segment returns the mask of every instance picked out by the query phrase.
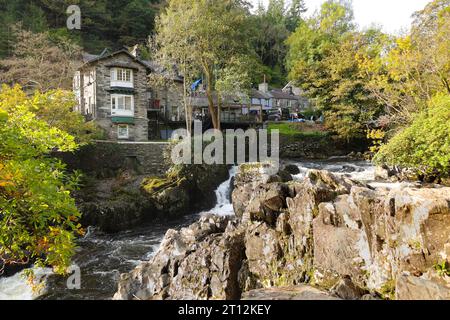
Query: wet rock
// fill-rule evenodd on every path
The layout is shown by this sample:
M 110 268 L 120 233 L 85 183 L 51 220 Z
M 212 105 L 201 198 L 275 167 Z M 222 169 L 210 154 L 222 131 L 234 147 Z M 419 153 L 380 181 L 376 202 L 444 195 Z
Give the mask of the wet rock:
M 281 178 L 281 182 L 288 182 L 293 180 L 293 178 L 291 174 L 285 170 L 281 170 L 278 172 L 278 176 Z
M 295 175 L 300 174 L 300 170 L 298 166 L 297 165 L 289 164 L 284 167 L 284 171 L 285 171 L 291 174 L 291 175 Z
M 391 170 L 386 166 L 376 166 L 375 168 L 374 177 L 375 175 L 375 180 L 380 181 L 388 181 L 392 174 Z
M 95 226 L 105 232 L 113 233 L 129 229 L 157 219 L 168 220 L 196 211 L 206 210 L 213 207 L 216 201 L 215 191 L 220 183 L 226 180 L 229 176 L 227 167 L 219 165 L 203 166 L 184 166 L 171 168 L 166 175 L 159 177 L 150 177 L 136 174 L 130 171 L 123 171 L 114 178 L 98 180 L 89 178 L 84 181 L 84 187 L 75 194 L 78 209 L 83 213 L 81 223 L 85 226 Z
M 288 287 L 275 288 L 265 289 L 259 289 L 246 292 L 243 296 L 242 300 L 305 300 L 340 300 L 339 298 L 335 297 L 328 293 L 307 285 L 300 285 L 302 286 Z
M 176 217 L 187 213 L 190 207 L 190 197 L 188 191 L 193 189 L 193 186 L 184 178 L 177 180 L 153 178 L 149 178 L 144 180 L 142 184 L 144 192 L 147 194 L 148 201 L 151 201 L 155 206 L 157 211 L 164 212 L 167 217 Z
M 122 275 L 117 292 L 113 298 L 117 300 L 128 299 L 138 299 L 142 300 L 157 299 L 234 299 L 240 298 L 241 290 L 238 275 L 244 256 L 244 234 L 242 230 L 233 225 L 232 221 L 227 218 L 211 216 L 201 217 L 199 222 L 179 231 L 169 230 L 166 235 L 159 250 L 150 262 L 142 264 L 129 274 Z
M 229 177 L 227 166 L 221 165 L 179 165 L 171 168 L 164 177 L 154 177 L 146 178 L 142 183 L 142 189 L 147 196 L 149 200 L 153 202 L 159 212 L 163 212 L 166 217 L 178 217 L 194 210 L 198 211 L 207 209 L 213 207 L 216 202 L 215 189 L 224 181 Z
M 123 174 L 114 179 L 96 180 L 93 179 L 86 181 L 84 187 L 75 194 L 78 209 L 82 212 L 82 218 L 81 222 L 83 226 L 95 226 L 107 233 L 113 233 L 132 228 L 147 221 L 158 218 L 158 214 L 153 203 L 147 199 L 140 189 L 140 183 L 144 177 L 140 176 L 131 176 Z

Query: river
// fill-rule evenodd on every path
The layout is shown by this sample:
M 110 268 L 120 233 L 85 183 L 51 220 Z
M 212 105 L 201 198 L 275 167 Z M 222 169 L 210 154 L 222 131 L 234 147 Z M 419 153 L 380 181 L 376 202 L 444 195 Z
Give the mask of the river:
M 73 261 L 81 269 L 81 290 L 68 290 L 66 284 L 66 279 L 52 275 L 49 269 L 36 270 L 38 274 L 46 278 L 46 292 L 38 294 L 33 292 L 26 282 L 21 273 L 8 278 L 0 278 L 0 300 L 7 299 L 111 299 L 117 288 L 117 282 L 121 273 L 129 272 L 143 261 L 148 261 L 156 251 L 167 230 L 171 228 L 180 228 L 188 225 L 198 219 L 204 212 L 187 216 L 172 222 L 157 223 L 112 235 L 103 233 L 89 227 L 85 237 L 78 241 L 79 247 Z M 318 169 L 327 170 L 340 175 L 345 175 L 353 179 L 366 182 L 374 182 L 374 168 L 369 162 L 361 161 L 349 161 L 339 158 L 335 158 L 325 161 L 289 162 L 297 165 L 301 172 L 293 178 L 300 181 L 310 169 Z M 216 207 L 208 211 L 219 215 L 234 215 L 233 208 L 230 200 L 231 180 L 236 172 L 236 168 L 232 168 L 230 172 L 230 179 L 222 183 L 216 191 L 217 201 Z

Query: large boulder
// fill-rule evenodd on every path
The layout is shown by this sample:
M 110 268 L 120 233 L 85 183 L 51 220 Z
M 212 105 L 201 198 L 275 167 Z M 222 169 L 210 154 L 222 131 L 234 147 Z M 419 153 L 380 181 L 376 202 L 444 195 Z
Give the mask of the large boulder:
M 82 214 L 82 218 L 81 223 L 85 226 L 96 226 L 105 232 L 112 233 L 132 228 L 148 221 L 158 218 L 158 213 L 153 202 L 148 200 L 144 193 L 140 190 L 140 183 L 144 177 L 140 176 L 135 176 L 125 172 L 113 179 L 105 179 L 101 180 L 91 179 L 85 181 L 82 189 L 76 192 L 75 196 L 78 208 Z
M 142 188 L 147 197 L 147 201 L 152 202 L 158 212 L 164 212 L 167 218 L 174 217 L 189 213 L 190 208 L 190 201 L 189 192 L 193 187 L 185 177 L 176 179 L 152 177 L 153 178 L 146 178 L 142 183 Z
M 238 279 L 238 275 L 244 256 L 244 250 L 243 231 L 233 225 L 232 221 L 225 217 L 205 216 L 192 225 L 179 231 L 169 230 L 166 235 L 159 250 L 150 262 L 142 264 L 129 274 L 122 274 L 119 284 L 119 288 L 113 299 L 126 299 L 236 299 L 240 297 L 241 291 Z
M 114 178 L 100 179 L 87 178 L 82 189 L 76 193 L 77 206 L 83 215 L 82 222 L 83 226 L 95 226 L 108 233 L 112 233 L 130 229 L 156 219 L 167 220 L 214 207 L 216 200 L 215 192 L 218 186 L 229 177 L 228 167 L 224 165 L 193 165 L 191 166 L 173 166 L 164 176 L 152 177 L 138 175 L 131 171 L 123 171 Z
M 242 217 L 249 204 L 255 197 L 259 197 L 261 195 L 255 194 L 255 190 L 258 193 L 265 192 L 257 189 L 264 188 L 264 185 L 270 183 L 279 183 L 284 182 L 282 178 L 276 175 L 278 169 L 274 167 L 269 163 L 250 163 L 248 164 L 244 164 L 240 166 L 234 180 L 234 186 L 232 194 L 232 201 L 235 214 L 238 218 Z
M 363 187 L 354 187 L 349 194 L 341 195 L 331 202 L 324 202 L 319 205 L 319 214 L 314 220 L 313 224 L 314 254 L 314 267 L 319 271 L 316 275 L 316 281 L 329 286 L 333 284 L 333 280 L 337 281 L 340 276 L 350 276 L 352 280 L 362 287 L 366 286 L 366 267 L 371 264 L 371 240 L 370 231 L 368 234 L 366 227 L 371 228 L 377 226 L 370 221 L 364 221 L 373 217 L 371 215 L 377 212 L 376 208 L 382 208 L 380 204 L 382 195 L 378 196 L 374 191 Z
M 313 226 L 315 280 L 322 285 L 331 285 L 342 276 L 349 276 L 359 287 L 366 287 L 386 297 L 392 297 L 395 290 L 395 280 L 403 271 L 419 277 L 430 269 L 438 262 L 447 258 L 445 251 L 450 245 L 450 188 L 405 188 L 395 189 L 389 192 L 385 190 L 373 190 L 363 187 L 352 187 L 350 194 L 337 197 L 334 201 L 320 204 L 318 217 L 314 219 Z
M 284 170 L 292 175 L 296 175 L 301 173 L 301 172 L 298 166 L 293 164 L 288 164 L 284 166 Z

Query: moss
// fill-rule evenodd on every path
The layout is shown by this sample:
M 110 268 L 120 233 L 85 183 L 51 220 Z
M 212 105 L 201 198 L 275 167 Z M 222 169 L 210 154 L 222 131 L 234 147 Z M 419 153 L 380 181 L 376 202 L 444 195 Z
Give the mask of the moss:
M 395 293 L 396 287 L 395 280 L 393 279 L 391 279 L 384 284 L 379 291 L 380 296 L 381 294 L 382 299 L 389 300 L 394 300 L 395 298 Z
M 319 208 L 316 206 L 314 206 L 313 211 L 312 209 L 313 218 L 317 218 L 319 215 Z
M 259 169 L 263 166 L 262 165 L 261 163 L 243 163 L 245 164 L 241 164 L 240 169 L 243 173 L 257 169 Z
M 434 268 L 439 276 L 441 277 L 450 276 L 450 264 L 446 261 L 442 261 L 444 262 L 440 262 L 434 265 Z
M 166 178 L 150 177 L 151 178 L 146 178 L 142 183 L 142 187 L 147 193 L 152 194 L 161 190 L 175 182 L 170 179 Z
M 421 251 L 422 251 L 422 245 L 420 241 L 418 240 L 412 240 L 408 243 L 410 247 L 416 250 Z
M 319 279 L 317 276 L 318 271 L 313 268 L 312 267 L 309 273 L 311 276 L 310 285 L 311 285 L 320 289 L 325 290 L 329 290 L 335 286 L 337 284 L 341 277 L 337 274 L 329 272 L 324 273 Z

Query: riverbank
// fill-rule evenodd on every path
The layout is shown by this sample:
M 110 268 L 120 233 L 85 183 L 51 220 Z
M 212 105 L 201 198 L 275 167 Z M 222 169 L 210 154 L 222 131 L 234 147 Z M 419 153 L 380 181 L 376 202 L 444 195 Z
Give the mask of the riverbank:
M 117 290 L 120 274 L 129 272 L 143 263 L 147 264 L 161 247 L 161 243 L 168 228 L 176 230 L 187 227 L 199 220 L 204 213 L 191 214 L 171 222 L 159 222 L 136 228 L 130 231 L 125 231 L 114 234 L 106 234 L 94 228 L 89 228 L 86 236 L 79 241 L 79 248 L 73 262 L 81 267 L 82 281 L 81 290 L 68 290 L 65 283 L 67 279 L 60 277 L 51 276 L 47 277 L 47 292 L 39 299 L 110 299 Z M 416 186 L 412 183 L 375 182 L 375 169 L 370 163 L 363 161 L 351 161 L 345 158 L 333 158 L 328 160 L 284 161 L 284 165 L 292 165 L 293 181 L 287 184 L 297 184 L 304 180 L 310 170 L 325 169 L 340 177 L 344 177 L 368 183 L 370 188 L 398 189 Z M 217 204 L 214 209 L 207 211 L 220 216 L 228 216 L 223 219 L 233 219 L 234 210 L 230 195 L 232 190 L 231 182 L 235 173 L 232 169 L 229 179 L 220 184 L 216 191 Z M 273 290 L 269 292 L 264 288 L 251 291 L 244 297 L 255 299 L 268 296 L 276 298 L 291 296 L 296 292 L 302 294 L 294 297 L 309 297 L 312 293 L 297 287 L 287 291 Z M 24 279 L 13 278 L 8 280 L 8 286 L 3 290 L 11 293 L 7 299 L 20 298 L 30 299 Z M 283 277 L 279 277 L 278 284 L 284 282 Z M 218 233 L 216 237 L 222 237 L 224 233 Z M 328 298 L 330 291 L 324 291 Z

